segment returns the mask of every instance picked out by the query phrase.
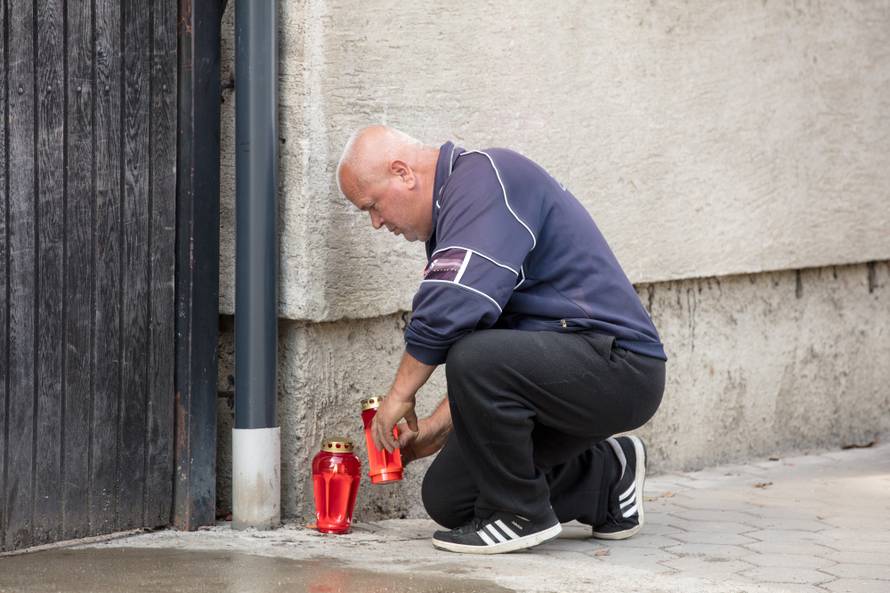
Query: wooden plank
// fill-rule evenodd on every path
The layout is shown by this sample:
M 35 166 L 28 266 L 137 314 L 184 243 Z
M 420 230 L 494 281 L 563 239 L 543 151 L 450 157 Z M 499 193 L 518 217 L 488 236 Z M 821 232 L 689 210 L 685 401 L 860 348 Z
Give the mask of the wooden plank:
M 177 41 L 176 36 L 177 0 L 161 0 L 155 3 L 153 22 L 151 88 L 152 132 L 150 153 L 152 157 L 151 184 L 151 266 L 150 271 L 151 319 L 148 409 L 147 457 L 144 525 L 150 527 L 170 524 L 172 503 L 174 396 L 174 307 L 176 172 L 176 97 Z
M 87 536 L 89 532 L 90 441 L 89 435 L 92 394 L 92 282 L 95 265 L 93 258 L 93 190 L 94 144 L 92 132 L 93 110 L 92 22 L 91 3 L 79 1 L 67 3 L 68 54 L 67 87 L 68 156 L 66 217 L 67 225 L 65 272 L 66 296 L 65 327 L 65 414 L 62 492 L 63 539 L 74 539 Z
M 148 313 L 150 308 L 148 232 L 149 214 L 149 139 L 151 134 L 150 109 L 150 25 L 152 3 L 126 2 L 123 9 L 124 31 L 124 84 L 123 149 L 124 168 L 123 235 L 123 342 L 122 356 L 123 374 L 120 465 L 118 488 L 118 528 L 125 529 L 141 526 L 143 519 L 145 466 L 146 410 L 148 390 Z
M 0 7 L 0 63 L 2 67 L 0 74 L 0 113 L 3 119 L 0 128 L 0 552 L 5 549 L 5 533 L 6 529 L 5 506 L 6 495 L 5 472 L 7 450 L 6 431 L 7 425 L 6 418 L 7 398 L 8 344 L 7 301 L 8 279 L 7 259 L 8 255 L 7 232 L 8 222 L 6 176 L 7 164 L 6 139 L 6 90 L 8 86 L 8 63 L 5 51 L 6 43 L 6 2 L 1 2 Z
M 9 370 L 10 398 L 7 417 L 8 441 L 11 445 L 7 451 L 6 518 L 5 549 L 27 548 L 32 542 L 33 514 L 33 471 L 35 380 L 35 304 L 36 294 L 35 271 L 35 140 L 34 15 L 32 3 L 26 0 L 8 0 L 9 36 L 8 42 L 9 86 L 8 100 L 9 216 Z
M 64 174 L 65 159 L 64 13 L 61 0 L 37 0 L 37 164 L 38 168 L 37 217 L 38 244 L 37 365 L 37 433 L 35 454 L 34 531 L 33 545 L 60 540 L 61 533 L 61 471 L 63 411 L 62 406 L 63 352 L 63 301 L 65 294 L 63 276 L 65 216 Z
M 121 234 L 120 213 L 122 191 L 121 172 L 121 78 L 122 68 L 120 6 L 118 0 L 95 0 L 95 105 L 94 122 L 96 146 L 96 224 L 94 233 L 96 259 L 94 341 L 95 346 L 94 371 L 94 395 L 91 426 L 91 447 L 92 453 L 90 499 L 91 533 L 107 533 L 114 530 L 115 524 L 118 460 L 121 329 L 120 315 L 121 299 Z
M 181 530 L 192 530 L 194 521 L 192 469 L 192 455 L 190 434 L 192 391 L 192 358 L 193 277 L 194 259 L 192 255 L 194 228 L 192 222 L 193 214 L 194 174 L 195 116 L 194 109 L 196 60 L 193 51 L 196 25 L 193 0 L 181 0 L 180 19 L 177 32 L 181 66 L 178 70 L 178 84 L 180 97 L 178 103 L 178 148 L 177 221 L 176 281 L 177 289 L 175 324 L 176 343 L 175 382 L 175 421 L 174 462 L 175 466 L 173 518 L 174 526 Z
M 174 510 L 174 523 L 177 528 L 191 530 L 215 521 L 217 361 L 218 314 L 219 142 L 219 56 L 221 3 L 180 0 L 179 41 L 180 60 L 178 96 L 179 156 L 177 192 L 177 227 L 176 374 L 176 416 Z

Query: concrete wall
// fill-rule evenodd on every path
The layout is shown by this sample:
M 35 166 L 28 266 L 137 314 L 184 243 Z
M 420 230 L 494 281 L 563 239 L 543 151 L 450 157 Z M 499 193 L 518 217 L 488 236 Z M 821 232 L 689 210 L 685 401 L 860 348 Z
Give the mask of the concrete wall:
M 541 162 L 587 205 L 635 283 L 890 259 L 890 78 L 890 4 L 883 0 L 704 2 L 639 0 L 535 2 L 470 2 L 426 3 L 310 0 L 280 3 L 281 267 L 281 316 L 316 321 L 383 315 L 407 309 L 422 266 L 420 248 L 372 231 L 366 220 L 337 196 L 333 175 L 340 149 L 354 127 L 384 120 L 433 143 L 453 138 L 471 148 L 505 144 Z M 222 309 L 232 313 L 233 99 L 224 104 Z M 231 71 L 232 7 L 226 17 L 224 76 Z
M 661 332 L 670 359 L 665 399 L 655 417 L 640 432 L 649 444 L 652 470 L 690 469 L 760 456 L 867 442 L 890 427 L 890 292 L 890 262 L 667 282 L 637 287 Z M 325 435 L 346 434 L 356 438 L 362 460 L 366 460 L 357 401 L 364 395 L 382 393 L 391 382 L 391 374 L 401 352 L 402 314 L 373 319 L 319 324 L 287 322 L 281 326 L 279 415 L 283 433 L 283 509 L 286 515 L 309 519 L 312 509 L 309 463 Z M 409 465 L 407 479 L 400 485 L 372 486 L 363 478 L 357 510 L 361 518 L 424 514 L 419 500 L 419 484 L 427 461 Z M 418 397 L 421 412 L 428 413 L 445 392 L 444 375 L 440 368 Z M 231 365 L 231 349 L 222 348 L 221 368 L 224 379 Z M 228 484 L 220 479 L 221 506 L 227 505 Z M 230 424 L 231 409 L 223 403 L 220 418 Z M 230 343 L 231 333 L 224 332 L 224 343 Z M 222 448 L 221 463 L 229 458 Z
M 655 469 L 688 468 L 776 452 L 846 444 L 890 429 L 889 371 L 880 362 L 890 359 L 890 46 L 890 2 L 873 0 L 730 2 L 631 1 L 538 3 L 452 2 L 446 4 L 309 0 L 280 3 L 280 418 L 283 430 L 284 514 L 307 518 L 311 507 L 307 465 L 323 437 L 345 432 L 360 440 L 357 399 L 386 391 L 402 348 L 401 329 L 424 263 L 423 248 L 372 230 L 366 218 L 338 197 L 333 175 L 341 147 L 353 128 L 382 120 L 432 143 L 452 139 L 468 147 L 511 146 L 538 160 L 573 191 L 594 216 L 651 311 L 671 358 L 665 402 L 646 429 Z M 228 315 L 234 311 L 234 105 L 238 91 L 226 89 L 222 109 L 221 310 Z M 363 517 L 420 513 L 416 488 L 424 464 L 419 462 L 404 485 L 371 488 L 366 482 L 358 503 Z M 231 409 L 231 320 L 224 317 L 221 344 L 220 417 L 220 509 L 228 509 L 227 456 Z M 223 79 L 234 79 L 232 6 L 223 23 Z M 445 390 L 441 369 L 421 395 L 421 411 L 429 411 Z
M 408 313 L 371 319 L 321 323 L 281 321 L 279 327 L 279 375 L 278 416 L 282 431 L 282 508 L 285 516 L 298 516 L 308 520 L 313 511 L 310 461 L 319 450 L 323 439 L 339 435 L 353 438 L 366 475 L 368 468 L 359 401 L 372 395 L 383 394 L 392 382 L 394 370 L 403 350 L 402 334 Z M 218 510 L 222 515 L 231 511 L 231 429 L 233 422 L 232 376 L 234 372 L 233 323 L 231 317 L 223 317 L 219 355 L 220 392 L 219 407 Z M 411 511 L 415 516 L 419 511 L 419 479 L 426 461 L 410 465 L 409 476 L 403 485 L 371 486 L 367 476 L 363 475 L 358 507 L 365 517 L 396 516 Z M 436 371 L 418 395 L 418 414 L 428 415 L 445 394 L 444 366 Z

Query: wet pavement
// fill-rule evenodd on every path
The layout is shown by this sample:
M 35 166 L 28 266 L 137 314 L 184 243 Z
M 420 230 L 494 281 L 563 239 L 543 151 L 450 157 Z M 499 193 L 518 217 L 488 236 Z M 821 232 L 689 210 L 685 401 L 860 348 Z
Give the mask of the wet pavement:
M 436 525 L 429 520 L 393 520 L 356 524 L 349 535 L 324 535 L 293 522 L 271 532 L 233 531 L 227 523 L 192 533 L 167 531 L 131 536 L 97 544 L 0 558 L 0 593 L 148 591 L 292 592 L 335 593 L 497 591 L 579 593 L 627 591 L 686 593 L 705 591 L 716 593 L 890 593 L 890 444 L 714 468 L 706 471 L 660 475 L 646 481 L 646 525 L 639 535 L 615 543 L 591 539 L 589 526 L 567 523 L 561 537 L 531 550 L 496 556 L 467 556 L 434 550 L 428 541 Z
M 18 555 L 0 559 L 0 593 L 117 593 L 122 592 L 143 593 L 170 592 L 195 593 L 429 593 L 510 593 L 508 589 L 477 579 L 456 580 L 445 576 L 405 575 L 394 578 L 384 572 L 350 569 L 333 559 L 304 561 L 227 551 L 193 551 L 177 549 L 104 548 L 100 549 L 65 549 Z

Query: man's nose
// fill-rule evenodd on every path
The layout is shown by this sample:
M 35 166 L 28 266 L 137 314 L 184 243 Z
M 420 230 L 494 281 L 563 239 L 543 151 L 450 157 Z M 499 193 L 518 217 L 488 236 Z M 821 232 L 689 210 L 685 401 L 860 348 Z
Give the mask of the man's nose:
M 382 218 L 376 213 L 372 210 L 370 213 L 371 223 L 375 230 L 381 228 L 383 224 Z

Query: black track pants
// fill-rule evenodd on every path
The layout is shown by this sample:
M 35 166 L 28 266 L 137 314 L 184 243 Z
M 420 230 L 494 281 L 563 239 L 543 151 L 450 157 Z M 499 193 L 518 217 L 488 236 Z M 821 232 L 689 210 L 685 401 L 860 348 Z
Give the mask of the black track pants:
M 542 516 L 551 504 L 561 522 L 577 519 L 595 526 L 605 521 L 609 490 L 617 478 L 621 467 L 604 438 L 642 426 L 655 412 L 662 398 L 665 376 L 665 362 L 618 348 L 613 337 L 595 333 L 567 333 L 506 330 L 485 330 L 472 333 L 450 349 L 446 369 L 449 400 L 454 429 L 424 478 L 422 494 L 427 513 L 437 522 L 450 529 L 467 523 L 474 516 L 485 517 L 497 509 L 532 517 Z

